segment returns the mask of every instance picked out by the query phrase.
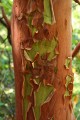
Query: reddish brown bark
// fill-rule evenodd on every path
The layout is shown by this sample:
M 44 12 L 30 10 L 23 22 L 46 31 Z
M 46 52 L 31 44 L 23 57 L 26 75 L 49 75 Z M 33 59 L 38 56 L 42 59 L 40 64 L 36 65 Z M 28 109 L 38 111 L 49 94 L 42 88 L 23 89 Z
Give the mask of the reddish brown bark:
M 58 40 L 59 40 L 59 52 L 60 53 L 58 58 L 58 72 L 57 72 L 57 75 L 55 81 L 54 81 L 55 87 L 57 89 L 50 103 L 49 103 L 49 106 L 47 105 L 47 107 L 46 107 L 46 105 L 45 106 L 44 105 L 42 111 L 43 111 L 43 114 L 46 109 L 47 108 L 47 112 L 45 112 L 45 114 L 42 116 L 41 120 L 45 119 L 45 120 L 48 120 L 46 118 L 47 115 L 46 114 L 50 113 L 51 114 L 52 113 L 54 117 L 54 120 L 74 120 L 73 115 L 72 115 L 72 110 L 70 110 L 70 108 L 72 109 L 71 107 L 68 106 L 71 106 L 70 100 L 71 101 L 67 96 L 64 100 L 62 99 L 63 98 L 63 95 L 65 90 L 64 85 L 65 86 L 65 83 L 66 81 L 65 81 L 66 75 L 68 75 L 68 74 L 72 74 L 72 72 L 71 72 L 71 66 L 70 66 L 69 70 L 67 70 L 64 68 L 65 60 L 69 56 L 71 56 L 71 34 L 73 33 L 71 32 L 71 17 L 70 17 L 71 16 L 71 1 L 68 0 L 68 1 L 65 2 L 64 0 L 59 0 L 55 3 L 55 5 L 54 5 L 54 10 L 55 10 L 56 26 L 58 27 L 56 28 L 58 33 Z M 52 110 L 50 111 L 49 108 Z M 63 102 L 65 103 L 63 104 Z M 47 107 L 49 107 L 48 109 Z M 50 113 L 50 112 L 52 112 Z M 50 105 L 51 104 L 51 105 Z
M 44 10 L 43 0 L 28 1 L 30 0 L 14 0 L 13 10 L 12 25 L 12 36 L 13 42 L 12 40 L 13 52 L 14 64 L 15 72 L 15 76 L 16 96 L 16 120 L 24 120 L 23 117 L 24 113 L 23 112 L 23 96 L 25 96 L 21 93 L 24 92 L 24 88 L 23 90 L 24 84 L 24 74 L 30 74 L 27 72 L 31 72 L 32 76 L 33 79 L 30 79 L 30 84 L 31 84 L 33 88 L 30 96 L 27 97 L 30 103 L 29 110 L 27 111 L 27 115 L 26 119 L 29 120 L 35 120 L 34 109 L 35 104 L 34 101 L 34 93 L 36 93 L 37 86 L 33 80 L 35 77 L 35 75 L 39 75 L 40 83 L 39 87 L 40 87 L 42 83 L 46 86 L 53 86 L 55 90 L 54 91 L 44 103 L 40 106 L 41 110 L 40 115 L 40 120 L 74 120 L 72 104 L 71 101 L 73 85 L 73 74 L 71 68 L 71 60 L 69 66 L 68 64 L 69 69 L 66 69 L 65 64 L 66 59 L 71 58 L 71 37 L 72 33 L 71 22 L 71 0 L 63 1 L 65 0 L 58 0 L 52 1 L 52 5 L 54 9 L 54 12 L 56 23 L 51 25 L 45 24 L 42 27 L 43 18 L 42 20 L 42 16 L 41 12 L 42 14 Z M 59 50 L 59 53 L 56 58 L 57 59 L 51 60 L 49 63 L 48 59 L 49 53 L 47 53 L 42 59 L 40 56 L 36 55 L 34 59 L 35 62 L 36 60 L 37 70 L 37 71 L 34 72 L 35 69 L 32 68 L 32 64 L 29 58 L 27 57 L 29 66 L 28 71 L 25 71 L 25 68 L 26 62 L 24 59 L 23 49 L 26 48 L 28 49 L 32 48 L 32 46 L 36 41 L 37 40 L 44 40 L 44 38 L 49 40 L 50 38 L 50 41 L 53 37 L 58 39 L 58 45 L 55 51 L 58 52 Z M 41 13 L 37 13 L 36 11 L 37 20 L 34 14 L 34 16 L 32 20 L 32 24 L 38 29 L 38 34 L 37 32 L 34 36 L 34 40 L 28 26 L 27 25 L 28 22 L 25 16 L 27 14 L 29 14 L 35 10 L 36 10 L 36 6 Z M 52 68 L 56 68 L 54 67 L 57 66 L 57 71 L 54 75 Z M 55 78 L 51 82 L 51 76 Z M 66 89 L 69 94 L 65 95 Z M 38 70 L 41 70 L 41 72 L 39 71 L 38 73 Z M 67 82 L 67 80 L 71 80 Z M 30 115 L 32 115 L 32 119 L 31 117 Z M 22 44 L 23 46 L 20 45 Z M 25 48 L 21 48 L 22 47 L 23 47 Z M 44 64 L 47 63 L 46 65 Z

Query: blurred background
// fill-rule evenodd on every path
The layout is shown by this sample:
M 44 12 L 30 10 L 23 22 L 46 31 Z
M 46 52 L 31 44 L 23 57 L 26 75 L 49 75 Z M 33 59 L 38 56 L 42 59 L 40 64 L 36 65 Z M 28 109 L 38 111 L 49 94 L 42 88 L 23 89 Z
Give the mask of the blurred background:
M 13 1 L 11 0 L 2 0 L 2 3 L 0 3 L 0 120 L 15 120 L 15 99 L 14 82 L 14 75 L 13 66 L 12 51 L 11 44 L 10 46 L 8 32 L 10 35 L 10 31 L 7 31 L 7 28 L 4 23 L 5 23 L 5 21 L 2 15 L 1 8 L 4 7 L 5 12 L 8 18 L 10 19 L 11 17 L 12 5 Z M 74 112 L 77 119 L 78 120 L 80 120 L 80 53 L 79 51 L 75 58 L 74 56 L 72 69 L 74 73 L 74 82 L 73 99 L 72 97 L 73 102 Z M 76 4 L 78 3 L 73 2 L 72 7 L 72 26 L 73 30 L 72 41 L 72 51 L 80 41 L 80 5 Z

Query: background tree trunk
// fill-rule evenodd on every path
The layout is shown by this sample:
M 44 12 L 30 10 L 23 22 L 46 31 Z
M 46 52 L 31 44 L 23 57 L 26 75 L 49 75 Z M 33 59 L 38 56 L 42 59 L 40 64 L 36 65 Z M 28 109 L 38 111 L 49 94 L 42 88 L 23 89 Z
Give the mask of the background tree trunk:
M 33 0 L 35 1 L 29 0 L 14 0 L 13 8 L 12 27 L 12 36 L 13 42 L 12 40 L 13 52 L 14 66 L 15 72 L 16 104 L 16 120 L 74 120 L 72 104 L 71 99 L 72 95 L 73 83 L 73 74 L 71 68 L 71 64 L 72 60 L 71 55 L 71 38 L 72 34 L 71 19 L 71 0 L 66 0 L 68 1 L 62 0 Z

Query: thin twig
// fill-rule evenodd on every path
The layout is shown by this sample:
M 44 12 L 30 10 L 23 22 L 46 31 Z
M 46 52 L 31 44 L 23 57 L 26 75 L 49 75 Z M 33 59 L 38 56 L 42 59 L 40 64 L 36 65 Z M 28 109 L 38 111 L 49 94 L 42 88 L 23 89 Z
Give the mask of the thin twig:
M 80 0 L 74 0 L 74 1 L 80 5 Z
M 10 21 L 7 17 L 3 7 L 1 7 L 2 13 L 2 15 L 6 23 L 8 28 L 10 28 L 11 24 Z
M 78 44 L 75 48 L 72 53 L 72 58 L 74 58 L 76 56 L 80 49 L 80 43 L 78 43 Z
M 1 19 L 0 17 L 0 24 L 1 22 L 3 26 L 4 25 L 7 29 L 7 37 L 10 44 L 11 44 L 11 23 L 9 19 L 7 17 L 3 7 L 1 5 L 0 9 L 1 7 L 2 17 Z M 0 1 L 1 3 L 1 0 Z M 4 20 L 3 21 L 3 19 L 4 19 Z
M 1 18 L 0 19 L 0 23 L 4 25 L 4 27 L 7 27 L 6 23 L 3 21 L 3 17 Z

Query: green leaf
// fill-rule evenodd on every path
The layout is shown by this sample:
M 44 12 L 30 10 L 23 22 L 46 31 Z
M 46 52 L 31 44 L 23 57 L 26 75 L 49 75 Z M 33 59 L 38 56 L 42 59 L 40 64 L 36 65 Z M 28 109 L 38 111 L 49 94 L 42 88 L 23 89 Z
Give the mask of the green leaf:
M 4 103 L 0 102 L 0 107 L 5 105 L 4 104 Z
M 0 120 L 2 120 L 4 119 L 0 117 Z
M 5 8 L 6 10 L 7 8 L 6 4 L 2 3 L 0 3 L 0 6 Z
M 80 114 L 77 119 L 78 120 L 80 120 Z

